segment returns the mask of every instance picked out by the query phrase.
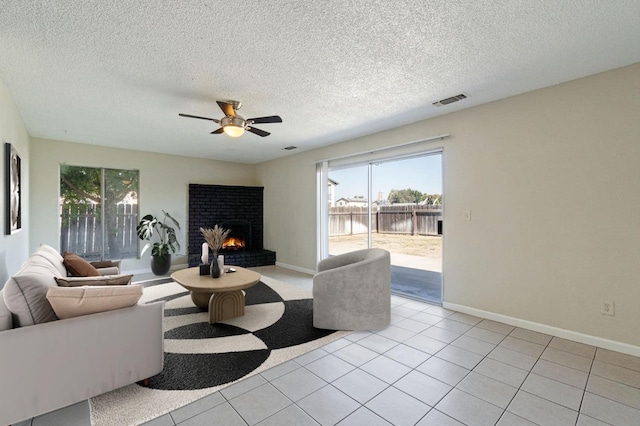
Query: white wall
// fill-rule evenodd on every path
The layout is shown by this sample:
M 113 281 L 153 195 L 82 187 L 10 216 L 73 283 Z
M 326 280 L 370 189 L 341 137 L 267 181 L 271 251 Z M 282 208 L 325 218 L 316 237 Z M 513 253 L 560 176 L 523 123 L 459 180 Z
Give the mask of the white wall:
M 29 137 L 21 117 L 5 84 L 0 79 L 0 137 L 2 144 L 0 154 L 0 189 L 0 218 L 0 290 L 4 285 L 5 281 L 18 270 L 29 254 L 29 194 L 29 160 L 30 156 L 29 145 Z M 21 158 L 22 168 L 21 178 L 22 186 L 22 226 L 21 230 L 11 235 L 5 235 L 5 178 L 4 143 L 11 143 Z
M 228 185 L 255 185 L 254 167 L 250 165 L 167 155 L 146 152 L 100 147 L 90 145 L 39 139 L 33 138 L 31 145 L 31 197 L 33 208 L 31 214 L 30 250 L 33 251 L 41 243 L 46 243 L 60 250 L 58 206 L 59 188 L 59 166 L 63 163 L 74 165 L 111 168 L 136 169 L 140 171 L 140 213 L 161 216 L 163 209 L 177 219 L 182 228 L 177 233 L 181 247 L 180 254 L 173 257 L 173 264 L 186 263 L 187 245 L 188 183 Z M 136 271 L 149 270 L 149 250 L 141 260 L 128 259 L 123 262 L 124 271 Z
M 316 254 L 316 193 L 314 161 L 417 140 L 448 132 L 452 137 L 432 145 L 444 147 L 444 302 L 450 306 L 517 319 L 563 330 L 640 347 L 640 199 L 640 64 L 630 66 L 331 146 L 258 165 L 256 172 L 258 184 L 265 186 L 265 246 L 277 252 L 278 262 L 315 270 Z M 603 299 L 615 301 L 616 316 L 603 316 L 599 309 Z M 472 210 L 472 222 L 463 222 L 463 210 Z

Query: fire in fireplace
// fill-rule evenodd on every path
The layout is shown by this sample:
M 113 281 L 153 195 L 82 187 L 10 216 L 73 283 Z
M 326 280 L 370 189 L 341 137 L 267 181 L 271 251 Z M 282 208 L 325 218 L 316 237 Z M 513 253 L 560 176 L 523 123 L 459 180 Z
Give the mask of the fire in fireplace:
M 246 248 L 246 244 L 244 240 L 245 239 L 233 237 L 227 237 L 222 246 L 223 250 L 235 251 L 239 250 L 243 250 Z
M 234 219 L 219 224 L 222 228 L 231 230 L 223 244 L 222 251 L 238 251 L 251 250 L 251 223 L 244 220 Z

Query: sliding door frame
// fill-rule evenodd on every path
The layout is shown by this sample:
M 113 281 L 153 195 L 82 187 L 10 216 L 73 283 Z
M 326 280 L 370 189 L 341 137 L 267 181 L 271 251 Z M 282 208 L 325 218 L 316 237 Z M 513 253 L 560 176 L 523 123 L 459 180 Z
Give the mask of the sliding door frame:
M 440 141 L 450 136 L 449 134 L 444 134 L 416 142 L 413 142 L 373 151 L 318 161 L 316 163 L 317 189 L 317 211 L 316 224 L 317 234 L 316 238 L 317 242 L 317 262 L 328 257 L 329 243 L 328 214 L 328 194 L 329 170 L 334 167 L 339 168 L 347 168 L 366 164 L 368 168 L 368 187 L 367 191 L 368 201 L 368 247 L 372 246 L 372 223 L 371 219 L 372 181 L 372 165 L 387 162 L 439 154 L 442 155 L 444 172 L 444 146 L 432 146 L 433 141 Z M 443 200 L 444 198 L 444 180 L 442 184 Z

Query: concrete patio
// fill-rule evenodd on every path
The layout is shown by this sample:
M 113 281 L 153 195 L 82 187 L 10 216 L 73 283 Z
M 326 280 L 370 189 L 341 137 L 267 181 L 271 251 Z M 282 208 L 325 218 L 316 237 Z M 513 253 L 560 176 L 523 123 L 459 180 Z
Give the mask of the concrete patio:
M 397 294 L 416 299 L 423 300 L 439 304 L 442 303 L 442 263 L 441 259 L 408 255 L 403 254 L 391 253 L 391 287 L 392 293 Z

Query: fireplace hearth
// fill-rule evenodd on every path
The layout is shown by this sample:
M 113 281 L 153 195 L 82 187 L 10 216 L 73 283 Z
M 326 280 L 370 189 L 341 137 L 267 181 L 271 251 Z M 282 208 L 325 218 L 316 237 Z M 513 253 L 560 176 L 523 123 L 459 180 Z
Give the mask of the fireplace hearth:
M 204 240 L 200 232 L 200 228 L 211 228 L 217 225 L 231 231 L 226 241 L 226 245 L 220 253 L 225 255 L 225 264 L 246 267 L 270 265 L 276 264 L 276 252 L 263 249 L 263 187 L 256 187 L 190 184 L 189 188 L 188 257 L 190 266 L 197 266 L 200 262 L 202 244 Z

